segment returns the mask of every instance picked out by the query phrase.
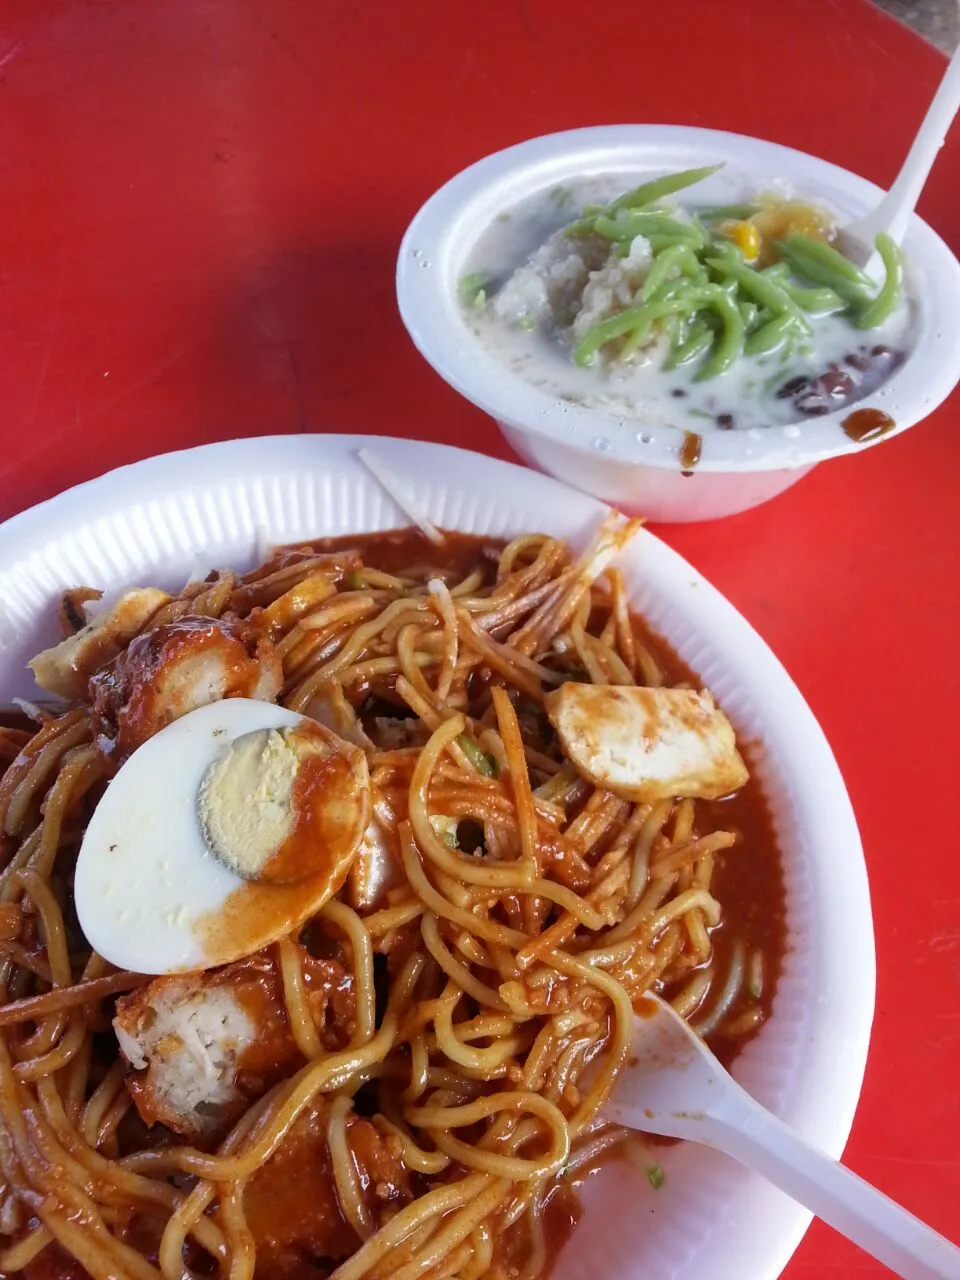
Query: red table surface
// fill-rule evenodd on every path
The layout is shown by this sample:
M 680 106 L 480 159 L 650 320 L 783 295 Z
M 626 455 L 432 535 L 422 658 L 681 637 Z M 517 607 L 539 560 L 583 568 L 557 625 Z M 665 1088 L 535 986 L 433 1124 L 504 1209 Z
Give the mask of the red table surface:
M 393 267 L 401 232 L 420 203 L 452 173 L 488 152 L 544 131 L 623 121 L 675 122 L 749 132 L 818 154 L 885 184 L 891 180 L 943 69 L 943 56 L 862 0 L 608 1 L 592 7 L 570 0 L 365 0 L 159 0 L 155 3 L 6 0 L 0 46 L 0 432 L 0 515 L 5 516 L 124 461 L 240 434 L 343 430 L 428 438 L 510 457 L 491 422 L 442 383 L 407 341 L 394 304 Z M 721 588 L 774 647 L 820 719 L 838 756 L 860 821 L 872 885 L 878 948 L 878 1008 L 864 1090 L 846 1157 L 852 1167 L 944 1232 L 960 1236 L 960 862 L 948 803 L 957 788 L 960 402 L 956 396 L 920 428 L 860 456 L 826 465 L 768 507 L 717 523 L 657 530 Z M 790 1279 L 884 1273 L 857 1249 L 816 1223 L 785 1273 Z M 955 131 L 925 191 L 920 211 L 954 248 L 960 247 L 960 208 L 954 195 L 960 139 Z

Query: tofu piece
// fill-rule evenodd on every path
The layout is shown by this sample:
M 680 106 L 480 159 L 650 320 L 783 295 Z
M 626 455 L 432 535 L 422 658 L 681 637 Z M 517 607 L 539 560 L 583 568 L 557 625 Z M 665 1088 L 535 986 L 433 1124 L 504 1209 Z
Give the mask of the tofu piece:
M 546 696 L 544 705 L 565 754 L 584 778 L 628 800 L 649 803 L 668 797 L 717 799 L 741 788 L 750 776 L 736 746 L 733 727 L 708 693 L 682 689 L 566 683 Z
M 149 629 L 131 640 L 127 648 L 93 676 L 89 683 L 98 748 L 118 763 L 165 726 L 196 708 L 234 696 L 274 702 L 283 683 L 282 663 L 272 643 L 257 624 L 246 619 L 214 618 L 185 615 L 176 621 Z
M 150 1125 L 158 1121 L 184 1136 L 204 1138 L 219 1128 L 221 1119 L 233 1116 L 243 1099 L 236 1080 L 240 1058 L 253 1043 L 258 1028 L 231 986 L 199 988 L 184 979 L 144 993 L 145 1000 L 135 996 L 113 1023 L 120 1047 L 130 1066 L 144 1074 L 130 1080 L 132 1096 L 143 1119 Z
M 287 1021 L 281 973 L 272 952 L 265 952 L 215 971 L 159 978 L 118 1001 L 114 1029 L 121 1051 L 132 1069 L 126 1084 L 141 1117 L 148 1126 L 158 1122 L 188 1139 L 206 1143 L 217 1140 L 245 1110 L 249 1104 L 304 1063 Z M 354 996 L 352 979 L 337 961 L 314 958 L 304 950 L 302 956 L 306 999 L 323 1041 L 331 1050 L 345 1046 L 353 1028 Z
M 88 680 L 93 673 L 117 655 L 133 636 L 140 632 L 152 616 L 172 598 L 165 592 L 152 588 L 130 590 L 109 607 L 99 612 L 75 634 L 38 654 L 30 663 L 37 683 L 46 690 L 67 700 L 86 695 Z

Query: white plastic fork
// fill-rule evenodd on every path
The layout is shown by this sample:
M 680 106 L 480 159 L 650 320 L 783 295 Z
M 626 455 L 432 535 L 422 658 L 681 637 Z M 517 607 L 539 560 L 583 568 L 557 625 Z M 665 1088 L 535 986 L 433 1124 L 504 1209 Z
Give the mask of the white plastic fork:
M 684 1020 L 660 998 L 648 994 L 636 1019 L 632 1055 L 604 1112 L 611 1121 L 648 1133 L 697 1141 L 728 1154 L 767 1179 L 906 1280 L 960 1280 L 960 1250 L 920 1220 L 801 1137 L 755 1101 L 738 1085 Z
M 838 233 L 839 246 L 846 255 L 871 274 L 878 261 L 874 246 L 877 233 L 885 232 L 899 245 L 902 241 L 924 185 L 960 104 L 960 47 L 953 55 L 941 82 L 894 183 L 872 211 L 846 224 Z

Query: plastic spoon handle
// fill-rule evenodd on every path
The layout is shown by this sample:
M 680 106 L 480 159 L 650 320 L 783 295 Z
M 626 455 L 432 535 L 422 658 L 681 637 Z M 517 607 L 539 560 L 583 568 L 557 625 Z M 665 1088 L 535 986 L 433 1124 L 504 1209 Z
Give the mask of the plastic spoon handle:
M 825 1154 L 811 1146 L 737 1087 L 697 1123 L 699 1140 L 730 1155 L 757 1172 L 907 1280 L 960 1280 L 960 1250 L 903 1208 Z
M 896 180 L 874 210 L 844 227 L 842 232 L 871 249 L 877 232 L 887 232 L 896 243 L 901 243 L 925 182 L 960 105 L 960 47 L 954 53 Z

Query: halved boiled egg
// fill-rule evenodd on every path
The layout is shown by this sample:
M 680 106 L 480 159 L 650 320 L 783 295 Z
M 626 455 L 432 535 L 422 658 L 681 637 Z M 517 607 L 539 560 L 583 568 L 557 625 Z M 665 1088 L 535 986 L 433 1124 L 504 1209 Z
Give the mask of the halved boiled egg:
M 79 922 L 90 944 L 114 966 L 155 974 L 210 968 L 250 954 L 299 926 L 343 885 L 370 819 L 369 778 L 365 753 L 316 722 L 268 702 L 231 698 L 202 707 L 169 724 L 137 749 L 114 776 L 88 824 L 77 863 L 74 896 Z

